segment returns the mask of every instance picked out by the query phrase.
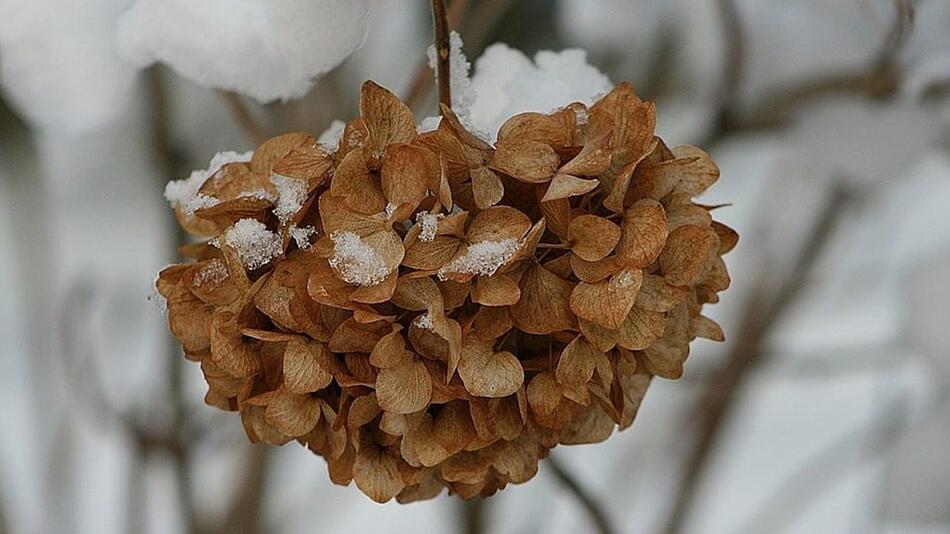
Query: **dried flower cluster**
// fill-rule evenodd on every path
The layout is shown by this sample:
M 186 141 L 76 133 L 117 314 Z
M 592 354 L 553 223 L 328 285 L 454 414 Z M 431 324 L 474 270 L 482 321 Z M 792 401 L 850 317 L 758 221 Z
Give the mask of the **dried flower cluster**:
M 337 148 L 320 145 L 308 134 L 286 134 L 267 141 L 249 157 L 234 154 L 227 163 L 192 176 L 188 195 L 181 195 L 185 180 L 169 186 L 182 227 L 209 240 L 181 248 L 194 261 L 165 268 L 156 285 L 167 301 L 170 326 L 189 358 L 199 362 L 209 385 L 208 404 L 239 412 L 250 440 L 279 445 L 295 439 L 327 460 L 332 481 L 347 485 L 352 479 L 372 500 L 405 502 L 433 497 L 446 488 L 466 499 L 533 478 L 540 461 L 554 445 L 600 442 L 632 422 L 652 377 L 679 378 L 693 338 L 724 339 L 718 325 L 700 313 L 730 282 L 722 256 L 737 244 L 737 233 L 711 218 L 713 208 L 692 201 L 718 179 L 719 170 L 706 153 L 689 145 L 670 149 L 654 134 L 654 105 L 641 101 L 628 84 L 622 84 L 590 107 L 575 103 L 549 114 L 522 113 L 504 123 L 493 146 L 467 131 L 449 108 L 435 130 L 419 133 L 410 109 L 388 91 L 369 81 L 362 89 L 361 116 L 346 125 Z

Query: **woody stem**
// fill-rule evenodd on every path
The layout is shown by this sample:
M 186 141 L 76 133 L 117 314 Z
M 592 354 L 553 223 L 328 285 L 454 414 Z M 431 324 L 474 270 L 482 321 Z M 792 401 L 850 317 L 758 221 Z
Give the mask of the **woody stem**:
M 610 522 L 610 521 L 602 504 L 583 488 L 573 476 L 552 455 L 548 457 L 547 464 L 551 469 L 552 473 L 563 486 L 574 495 L 590 517 L 598 534 L 612 534 L 616 532 Z
M 434 43 L 436 55 L 439 104 L 451 108 L 450 69 L 450 53 L 448 21 L 444 0 L 432 0 L 432 6 L 434 26 Z

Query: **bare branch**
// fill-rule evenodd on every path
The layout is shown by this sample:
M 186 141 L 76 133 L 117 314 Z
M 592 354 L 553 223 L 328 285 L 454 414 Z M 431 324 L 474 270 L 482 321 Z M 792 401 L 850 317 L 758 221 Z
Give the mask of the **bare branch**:
M 432 0 L 432 6 L 434 29 L 434 44 L 436 56 L 436 66 L 439 103 L 451 109 L 450 56 L 449 29 L 446 11 L 443 0 Z
M 552 472 L 561 484 L 573 494 L 590 516 L 594 524 L 595 530 L 601 534 L 612 534 L 616 531 L 612 526 L 606 513 L 603 506 L 579 484 L 573 476 L 551 455 L 546 461 Z
M 226 91 L 217 91 L 228 107 L 235 121 L 250 141 L 256 145 L 262 144 L 268 137 L 265 133 L 265 129 L 259 125 L 239 95 L 235 93 Z

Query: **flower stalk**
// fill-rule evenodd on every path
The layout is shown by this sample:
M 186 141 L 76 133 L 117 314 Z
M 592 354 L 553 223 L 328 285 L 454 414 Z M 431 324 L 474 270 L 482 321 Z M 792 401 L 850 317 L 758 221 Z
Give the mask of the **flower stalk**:
M 446 10 L 443 0 L 433 0 L 432 5 L 434 28 L 434 44 L 436 51 L 437 74 L 439 103 L 451 109 L 450 62 L 449 27 Z

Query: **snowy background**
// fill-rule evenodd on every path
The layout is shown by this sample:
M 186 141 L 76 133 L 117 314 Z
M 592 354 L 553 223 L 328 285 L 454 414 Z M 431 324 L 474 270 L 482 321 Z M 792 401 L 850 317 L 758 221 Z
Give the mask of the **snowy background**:
M 598 445 L 556 449 L 553 453 L 604 508 L 618 533 L 950 533 L 950 2 L 937 0 L 457 0 L 448 5 L 475 70 L 473 116 L 488 128 L 501 115 L 531 108 L 541 111 L 596 92 L 602 71 L 613 82 L 631 80 L 641 96 L 657 101 L 659 134 L 671 145 L 689 143 L 707 147 L 722 168 L 722 178 L 701 201 L 733 204 L 716 215 L 743 235 L 738 248 L 727 257 L 734 285 L 710 312 L 728 332 L 725 345 L 696 342 L 681 381 L 655 380 L 633 427 Z M 431 30 L 425 0 L 0 0 L 0 340 L 0 533 L 337 532 L 587 532 L 593 529 L 584 508 L 545 468 L 527 485 L 513 486 L 474 508 L 449 497 L 407 506 L 373 504 L 355 489 L 331 486 L 322 461 L 298 446 L 270 449 L 248 445 L 237 417 L 204 406 L 200 372 L 180 357 L 150 296 L 156 271 L 175 260 L 176 226 L 162 194 L 165 183 L 204 167 L 215 152 L 253 148 L 229 107 L 239 99 L 268 133 L 325 130 L 333 120 L 355 116 L 359 84 L 368 77 L 413 100 L 418 120 L 436 111 L 424 59 Z M 588 51 L 555 55 L 535 52 L 577 47 Z M 527 54 L 497 46 L 476 60 L 495 41 Z

